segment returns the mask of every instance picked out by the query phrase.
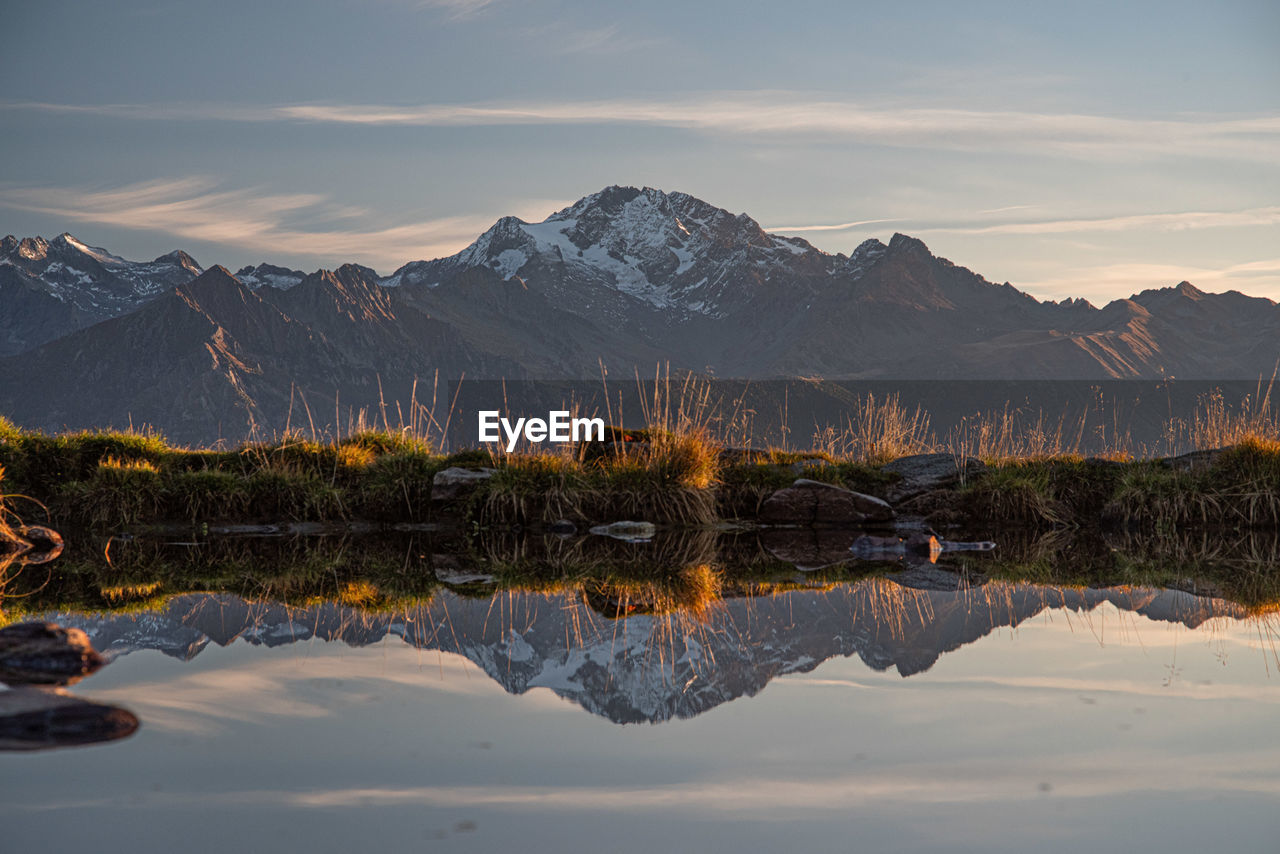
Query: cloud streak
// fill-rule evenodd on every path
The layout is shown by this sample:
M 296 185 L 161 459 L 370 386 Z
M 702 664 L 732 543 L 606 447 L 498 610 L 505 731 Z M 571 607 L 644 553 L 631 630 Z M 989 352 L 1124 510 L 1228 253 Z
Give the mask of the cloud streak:
M 651 125 L 722 134 L 799 137 L 936 149 L 1016 151 L 1074 157 L 1186 156 L 1280 160 L 1280 114 L 1239 117 L 1194 116 L 1154 119 L 1136 119 L 1084 114 L 907 107 L 879 107 L 788 91 L 713 92 L 678 99 L 535 100 L 511 102 L 440 103 L 408 106 L 371 104 L 291 104 L 258 106 L 113 104 L 89 105 L 20 102 L 0 105 L 0 109 L 105 116 L 129 119 L 315 123 L 377 127 L 439 127 L 602 124 Z M 596 31 L 593 46 L 610 34 Z
M 765 231 L 786 233 L 807 232 L 841 231 L 866 225 L 899 222 L 906 221 L 901 218 L 890 218 L 888 219 L 875 219 L 855 221 L 828 225 L 784 226 L 773 226 L 765 227 Z
M 1142 214 L 1100 218 L 1064 219 L 1034 222 L 1015 222 L 986 225 L 924 227 L 916 230 L 920 233 L 998 234 L 1035 235 L 1086 232 L 1114 232 L 1144 229 L 1149 230 L 1174 231 L 1209 228 L 1267 226 L 1280 224 L 1280 205 L 1233 211 L 1202 211 Z
M 222 190 L 213 179 L 199 177 L 142 182 L 107 190 L 64 188 L 13 188 L 0 190 L 0 206 L 48 215 L 71 221 L 170 234 L 182 239 L 208 242 L 245 250 L 269 253 L 274 259 L 284 255 L 303 256 L 330 261 L 357 261 L 386 271 L 409 261 L 447 256 L 465 247 L 496 220 L 499 215 L 464 215 L 438 218 L 382 228 L 339 228 L 340 221 L 362 217 L 363 211 L 333 204 L 323 195 L 307 193 L 283 194 L 251 189 Z M 522 215 L 540 218 L 565 203 L 532 201 L 518 206 Z M 319 223 L 317 228 L 304 228 L 294 223 L 301 219 Z

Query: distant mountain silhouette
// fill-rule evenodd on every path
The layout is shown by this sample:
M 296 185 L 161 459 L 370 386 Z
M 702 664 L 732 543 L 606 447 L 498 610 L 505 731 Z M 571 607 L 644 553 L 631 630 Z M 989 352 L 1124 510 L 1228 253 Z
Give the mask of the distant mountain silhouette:
M 958 380 L 1254 379 L 1271 374 L 1280 358 L 1280 306 L 1234 292 L 1210 295 L 1185 282 L 1095 307 L 1083 300 L 1044 302 L 933 255 L 921 241 L 905 235 L 865 242 L 850 255 L 823 253 L 802 239 L 768 234 L 746 214 L 732 214 L 686 194 L 609 186 L 536 224 L 505 216 L 456 256 L 406 264 L 388 277 L 354 264 L 309 275 L 268 264 L 242 268 L 236 276 L 217 266 L 205 272 L 181 251 L 144 263 L 129 262 L 63 234 L 54 240 L 6 237 L 0 245 L 0 299 L 15 309 L 0 316 L 0 385 L 0 411 L 23 425 L 50 429 L 147 423 L 191 441 L 240 435 L 251 420 L 275 428 L 298 390 L 322 412 L 373 407 L 380 398 L 406 400 L 415 378 L 598 379 L 602 362 L 616 375 L 651 374 L 656 364 L 725 378 L 821 377 L 839 380 Z

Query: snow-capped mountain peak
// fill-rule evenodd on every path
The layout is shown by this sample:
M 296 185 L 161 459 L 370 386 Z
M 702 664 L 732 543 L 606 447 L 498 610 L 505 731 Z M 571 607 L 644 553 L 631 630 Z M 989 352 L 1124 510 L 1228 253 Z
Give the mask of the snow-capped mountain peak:
M 49 327 L 55 331 L 64 323 L 72 324 L 66 331 L 132 311 L 162 292 L 193 279 L 204 271 L 187 253 L 177 250 L 148 262 L 133 262 L 83 242 L 65 231 L 49 241 L 39 236 L 20 239 L 10 235 L 0 240 L 0 266 L 9 269 L 9 285 L 47 301 L 51 298 L 64 307 L 57 312 L 62 319 Z M 21 339 L 0 350 L 14 352 L 40 341 Z
M 574 300 L 574 305 L 595 306 L 605 313 L 620 314 L 619 297 L 676 316 L 723 317 L 729 306 L 747 300 L 765 279 L 817 267 L 829 272 L 836 257 L 821 252 L 802 239 L 767 234 L 753 218 L 718 208 L 687 194 L 647 188 L 612 186 L 590 195 L 536 223 L 504 216 L 461 253 L 449 258 L 406 265 L 383 283 L 435 285 L 464 269 L 484 267 L 508 279 L 538 282 L 553 296 Z

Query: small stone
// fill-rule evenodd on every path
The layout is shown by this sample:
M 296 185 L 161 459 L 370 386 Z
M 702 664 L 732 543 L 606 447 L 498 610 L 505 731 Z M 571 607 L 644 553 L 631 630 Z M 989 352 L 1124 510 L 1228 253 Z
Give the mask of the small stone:
M 559 519 L 546 526 L 546 532 L 559 535 L 573 535 L 577 533 L 577 527 L 572 521 L 565 519 Z
M 656 527 L 653 523 L 641 521 L 619 521 L 610 524 L 592 527 L 589 532 L 594 535 L 606 536 L 629 542 L 642 542 L 652 539 L 656 533 Z
M 492 574 L 477 572 L 470 572 L 463 570 L 437 566 L 434 570 L 435 576 L 440 582 L 451 585 L 482 584 L 493 584 L 496 580 Z

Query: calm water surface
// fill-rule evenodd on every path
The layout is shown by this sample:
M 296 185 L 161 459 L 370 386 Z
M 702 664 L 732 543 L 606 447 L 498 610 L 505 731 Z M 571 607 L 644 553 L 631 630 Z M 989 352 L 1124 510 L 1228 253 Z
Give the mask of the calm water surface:
M 7 846 L 64 851 L 357 851 L 383 848 L 453 851 L 1206 851 L 1276 851 L 1280 833 L 1280 751 L 1275 736 L 1280 703 L 1274 624 L 1218 600 L 1159 590 L 1079 591 L 991 582 L 978 589 L 945 590 L 927 578 L 860 581 L 828 589 L 724 600 L 700 615 L 607 617 L 574 594 L 499 593 L 489 600 L 439 592 L 427 605 L 396 613 L 370 613 L 329 603 L 296 609 L 224 595 L 182 595 L 155 611 L 124 615 L 60 614 L 60 623 L 82 626 L 113 663 L 70 690 L 76 695 L 129 708 L 143 723 L 135 736 L 105 745 L 0 755 L 0 814 Z

